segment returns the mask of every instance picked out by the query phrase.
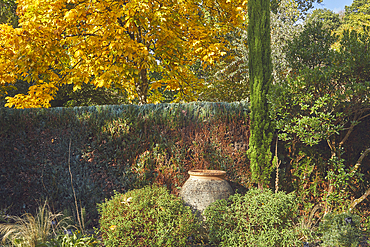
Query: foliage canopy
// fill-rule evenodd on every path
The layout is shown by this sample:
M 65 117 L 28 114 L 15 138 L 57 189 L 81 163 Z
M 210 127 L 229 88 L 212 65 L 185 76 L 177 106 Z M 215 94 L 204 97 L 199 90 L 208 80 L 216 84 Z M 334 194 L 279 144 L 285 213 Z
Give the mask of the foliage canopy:
M 140 104 L 160 102 L 162 91 L 169 90 L 175 91 L 177 101 L 194 99 L 194 94 L 202 86 L 202 82 L 189 70 L 189 66 L 198 58 L 205 64 L 211 64 L 225 54 L 224 47 L 225 40 L 219 35 L 226 32 L 233 26 L 238 26 L 242 19 L 242 13 L 247 2 L 242 0 L 234 1 L 225 0 L 219 1 L 209 0 L 205 1 L 193 0 L 189 1 L 153 0 L 142 1 L 132 0 L 87 1 L 71 0 L 42 0 L 38 1 L 22 0 L 18 2 L 18 12 L 20 28 L 15 28 L 5 24 L 0 26 L 0 45 L 4 48 L 0 52 L 0 83 L 2 87 L 13 84 L 17 78 L 33 84 L 29 88 L 28 95 L 19 94 L 14 97 L 9 97 L 6 106 L 19 108 L 32 107 L 48 107 L 60 85 L 73 84 L 76 90 L 86 82 L 98 87 L 116 87 L 128 93 L 130 101 L 137 97 Z M 161 74 L 161 79 L 155 80 L 149 76 L 152 70 Z

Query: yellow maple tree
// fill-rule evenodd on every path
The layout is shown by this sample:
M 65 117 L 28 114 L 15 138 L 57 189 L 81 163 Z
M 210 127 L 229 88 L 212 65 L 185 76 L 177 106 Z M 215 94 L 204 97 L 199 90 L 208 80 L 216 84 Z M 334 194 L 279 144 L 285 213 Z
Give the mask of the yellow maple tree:
M 65 0 L 19 0 L 17 11 L 20 28 L 15 29 L 8 25 L 0 25 L 0 84 L 3 88 L 19 79 L 29 82 L 31 86 L 27 95 L 19 94 L 13 97 L 8 97 L 6 106 L 19 108 L 34 107 L 47 107 L 60 86 L 64 84 L 73 84 L 76 90 L 84 83 L 90 83 L 98 87 L 115 87 L 126 91 L 132 101 L 135 97 L 142 104 L 160 102 L 162 90 L 176 91 L 176 101 L 195 99 L 193 94 L 202 87 L 202 81 L 195 76 L 188 67 L 200 58 L 205 65 L 211 64 L 225 54 L 226 41 L 221 34 L 226 33 L 236 26 L 240 25 L 245 14 L 247 1 L 243 0 Z M 149 73 L 154 71 L 160 73 L 162 79 L 150 82 Z

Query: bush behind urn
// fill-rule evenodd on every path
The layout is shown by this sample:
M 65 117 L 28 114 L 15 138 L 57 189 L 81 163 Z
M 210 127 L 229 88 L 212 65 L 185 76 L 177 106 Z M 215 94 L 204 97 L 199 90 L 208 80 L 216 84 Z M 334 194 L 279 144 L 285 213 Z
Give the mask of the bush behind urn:
M 299 246 L 299 236 L 300 232 L 295 223 L 298 213 L 298 204 L 294 194 L 287 194 L 283 192 L 274 193 L 267 189 L 263 191 L 253 188 L 244 195 L 237 194 L 230 196 L 228 200 L 221 200 L 216 202 L 207 208 L 204 213 L 208 229 L 210 243 L 220 246 Z

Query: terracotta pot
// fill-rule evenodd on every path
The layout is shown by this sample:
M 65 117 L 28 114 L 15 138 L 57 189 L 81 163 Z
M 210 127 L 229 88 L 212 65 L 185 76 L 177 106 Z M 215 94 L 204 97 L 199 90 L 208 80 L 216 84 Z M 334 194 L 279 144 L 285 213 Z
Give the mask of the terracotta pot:
M 216 170 L 192 170 L 187 172 L 190 176 L 183 186 L 180 192 L 180 195 L 187 205 L 191 206 L 195 210 L 201 213 L 206 209 L 206 207 L 217 200 L 226 199 L 233 194 L 233 190 L 229 184 L 224 178 L 226 174 L 226 171 Z

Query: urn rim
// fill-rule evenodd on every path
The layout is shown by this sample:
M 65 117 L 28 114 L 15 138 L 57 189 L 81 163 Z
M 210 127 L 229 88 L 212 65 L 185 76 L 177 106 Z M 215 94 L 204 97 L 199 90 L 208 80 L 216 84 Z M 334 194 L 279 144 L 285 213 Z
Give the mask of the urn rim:
M 226 174 L 226 171 L 219 170 L 215 170 L 199 169 L 196 169 L 188 171 L 188 174 L 191 176 L 193 176 L 198 177 L 196 176 L 205 177 L 213 177 L 224 178 Z

